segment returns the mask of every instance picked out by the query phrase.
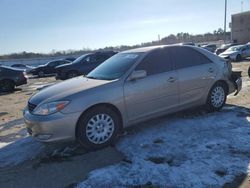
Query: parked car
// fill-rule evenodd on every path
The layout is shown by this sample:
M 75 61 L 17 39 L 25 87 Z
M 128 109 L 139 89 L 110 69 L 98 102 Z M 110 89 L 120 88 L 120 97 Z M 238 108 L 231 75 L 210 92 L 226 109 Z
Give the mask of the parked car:
M 27 84 L 27 80 L 25 76 L 25 74 L 22 70 L 9 67 L 4 66 L 0 66 L 0 91 L 6 92 L 13 91 L 15 88 L 15 86 L 19 86 L 22 85 Z
M 56 72 L 56 71 L 55 67 L 60 65 L 72 63 L 70 61 L 64 60 L 54 60 L 56 61 L 51 61 L 44 65 L 41 65 L 35 68 L 30 71 L 31 74 L 36 75 L 40 77 L 44 77 L 45 75 L 49 75 L 57 73 Z
M 215 52 L 216 48 L 217 48 L 215 44 L 209 44 L 201 46 L 201 48 L 205 49 L 213 53 Z
M 85 54 L 76 59 L 76 60 L 69 64 L 63 65 L 56 67 L 56 71 L 57 75 L 56 74 L 56 79 L 60 79 L 63 80 L 75 77 L 81 75 L 86 75 L 95 68 L 103 62 L 115 54 L 117 53 L 112 51 L 111 51 L 101 52 L 91 53 Z
M 35 67 L 27 65 L 21 64 L 15 64 L 11 65 L 11 67 L 23 70 L 24 71 L 27 73 L 29 73 L 32 69 L 36 68 Z
M 227 44 L 220 45 L 222 46 L 218 48 L 215 50 L 216 55 L 218 55 L 222 53 L 228 49 L 229 48 L 233 46 L 239 45 L 236 43 L 229 43 Z
M 234 61 L 240 61 L 245 58 L 250 57 L 250 44 L 245 44 L 247 45 L 239 45 L 231 47 L 224 52 L 219 55 L 220 57 Z
M 84 147 L 94 149 L 102 148 L 113 142 L 120 130 L 125 127 L 155 117 L 196 106 L 205 105 L 209 111 L 217 111 L 221 109 L 225 103 L 228 94 L 234 92 L 238 93 L 241 89 L 242 82 L 240 77 L 232 76 L 231 64 L 225 60 L 203 49 L 191 46 L 172 45 L 170 46 L 159 46 L 135 49 L 119 53 L 110 58 L 92 71 L 85 77 L 83 76 L 71 79 L 46 88 L 35 94 L 29 99 L 27 107 L 24 111 L 24 117 L 28 132 L 38 140 L 46 142 L 75 139 L 79 141 Z

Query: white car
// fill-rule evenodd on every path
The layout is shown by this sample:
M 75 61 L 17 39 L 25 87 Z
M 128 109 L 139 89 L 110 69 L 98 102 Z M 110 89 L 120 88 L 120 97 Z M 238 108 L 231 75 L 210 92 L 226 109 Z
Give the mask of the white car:
M 228 59 L 234 61 L 239 61 L 248 57 L 250 57 L 250 44 L 245 44 L 247 45 L 241 45 L 233 46 L 228 49 L 224 52 L 219 55 L 221 57 L 225 59 Z

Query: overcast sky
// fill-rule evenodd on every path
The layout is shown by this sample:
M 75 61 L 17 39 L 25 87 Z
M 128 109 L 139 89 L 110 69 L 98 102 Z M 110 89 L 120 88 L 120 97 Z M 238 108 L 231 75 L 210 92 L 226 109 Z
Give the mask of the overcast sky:
M 83 49 L 84 47 L 93 48 L 98 48 L 108 46 L 141 44 L 139 43 L 157 40 L 158 34 L 162 37 L 180 32 L 188 32 L 194 34 L 212 32 L 216 29 L 223 28 L 224 18 L 224 0 L 0 0 L 0 54 L 26 51 L 37 52 L 49 52 L 52 50 Z M 241 12 L 241 0 L 228 0 L 228 23 L 230 22 L 232 14 Z M 243 11 L 250 11 L 250 0 L 243 0 Z

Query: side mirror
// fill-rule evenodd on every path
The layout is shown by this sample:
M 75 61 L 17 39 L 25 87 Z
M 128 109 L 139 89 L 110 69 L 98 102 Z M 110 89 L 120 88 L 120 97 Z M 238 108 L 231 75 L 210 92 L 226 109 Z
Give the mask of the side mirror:
M 132 72 L 132 73 L 129 78 L 128 80 L 132 81 L 135 80 L 139 79 L 144 78 L 147 76 L 147 72 L 144 70 L 140 70 L 136 71 Z

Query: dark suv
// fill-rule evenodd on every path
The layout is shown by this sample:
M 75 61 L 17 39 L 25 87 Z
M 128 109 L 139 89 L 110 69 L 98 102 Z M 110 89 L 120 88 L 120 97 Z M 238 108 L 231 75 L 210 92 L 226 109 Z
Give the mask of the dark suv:
M 56 74 L 56 79 L 60 79 L 63 80 L 67 79 L 81 75 L 85 75 L 87 74 L 103 62 L 118 52 L 110 51 L 106 51 L 104 52 L 98 52 L 85 54 L 81 56 L 71 63 L 69 64 L 58 66 L 57 65 L 56 70 L 57 76 Z
M 0 66 L 0 91 L 9 92 L 14 90 L 15 86 L 19 86 L 27 83 L 27 80 L 25 76 L 23 71 L 18 69 L 2 66 Z

